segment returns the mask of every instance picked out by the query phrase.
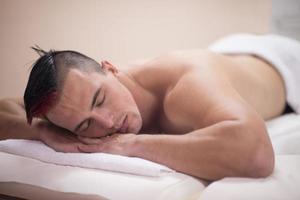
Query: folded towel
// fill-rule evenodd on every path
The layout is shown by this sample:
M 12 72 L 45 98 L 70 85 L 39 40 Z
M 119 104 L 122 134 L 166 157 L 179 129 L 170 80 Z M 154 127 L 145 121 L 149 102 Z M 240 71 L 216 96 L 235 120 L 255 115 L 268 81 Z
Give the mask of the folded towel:
M 12 154 L 14 154 L 39 160 L 47 163 L 51 163 L 61 165 L 73 166 L 87 168 L 97 169 L 128 173 L 132 174 L 148 176 L 161 176 L 167 173 L 172 173 L 174 171 L 165 166 L 146 160 L 139 158 L 122 156 L 104 153 L 65 153 L 57 152 L 47 146 L 43 143 L 39 141 L 29 140 L 22 140 L 10 139 L 6 140 L 0 141 L 0 151 Z
M 227 54 L 246 54 L 255 55 L 271 63 L 274 68 L 280 73 L 284 81 L 287 95 L 286 100 L 294 111 L 300 115 L 300 49 L 300 45 L 299 41 L 277 35 L 263 35 L 241 34 L 235 34 L 218 40 L 209 47 L 210 50 L 215 52 Z

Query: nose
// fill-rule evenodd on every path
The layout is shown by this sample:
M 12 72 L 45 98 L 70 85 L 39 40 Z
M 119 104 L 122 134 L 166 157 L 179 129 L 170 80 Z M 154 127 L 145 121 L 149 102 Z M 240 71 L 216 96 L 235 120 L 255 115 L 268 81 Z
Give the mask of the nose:
M 100 127 L 107 130 L 108 129 L 112 129 L 114 125 L 113 119 L 113 115 L 108 112 L 109 111 L 101 112 L 102 113 L 97 112 L 93 111 L 95 112 L 92 112 L 92 119 L 94 119 L 97 124 L 97 125 L 102 126 Z

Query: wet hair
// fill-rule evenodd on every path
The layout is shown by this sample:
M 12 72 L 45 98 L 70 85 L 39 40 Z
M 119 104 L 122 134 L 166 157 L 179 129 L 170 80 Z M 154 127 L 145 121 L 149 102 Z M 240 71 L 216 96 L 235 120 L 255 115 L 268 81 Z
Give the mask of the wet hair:
M 27 120 L 28 124 L 31 124 L 33 117 L 41 117 L 45 115 L 55 104 L 59 100 L 60 94 L 65 78 L 67 74 L 70 69 L 77 69 L 84 72 L 98 72 L 104 74 L 101 68 L 100 64 L 91 58 L 78 52 L 69 50 L 59 51 L 51 50 L 47 52 L 43 50 L 40 47 L 36 46 L 34 47 L 30 47 L 40 55 L 39 59 L 33 64 L 25 91 L 24 96 L 24 102 Z

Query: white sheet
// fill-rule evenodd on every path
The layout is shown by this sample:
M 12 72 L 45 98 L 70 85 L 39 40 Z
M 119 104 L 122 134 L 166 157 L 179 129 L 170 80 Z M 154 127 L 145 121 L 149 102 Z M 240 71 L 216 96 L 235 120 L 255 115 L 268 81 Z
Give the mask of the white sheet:
M 274 172 L 270 177 L 262 179 L 238 178 L 225 178 L 219 181 L 217 181 L 209 185 L 203 192 L 199 200 L 300 200 L 300 155 L 276 155 L 276 164 Z
M 108 199 L 119 200 L 163 200 L 167 199 L 178 200 L 194 200 L 198 198 L 206 183 L 189 176 L 179 173 L 170 173 L 169 175 L 158 177 L 149 177 L 99 170 L 57 165 L 46 163 L 33 159 L 6 153 L 0 152 L 0 160 L 1 164 L 0 177 L 0 193 L 12 196 L 21 197 L 32 200 L 49 200 L 58 199 L 71 200 L 80 199 L 91 200 L 89 199 L 98 200 Z
M 290 114 L 267 122 L 267 126 L 273 143 L 276 154 L 276 162 L 274 174 L 266 179 L 226 178 L 211 184 L 207 187 L 205 182 L 183 174 L 177 173 L 171 173 L 165 176 L 157 177 L 149 177 L 118 173 L 100 170 L 86 169 L 76 167 L 55 165 L 24 157 L 0 152 L 0 161 L 1 165 L 0 176 L 0 193 L 17 196 L 34 200 L 37 199 L 70 199 L 74 200 L 78 199 L 95 200 L 109 199 L 152 200 L 156 199 L 189 200 L 195 199 L 204 200 L 224 200 L 228 199 L 233 200 L 237 199 L 242 200 L 264 200 L 268 199 L 283 200 L 287 199 L 292 200 L 300 200 L 300 192 L 299 188 L 300 182 L 300 156 L 299 152 L 300 144 L 300 115 Z
M 143 159 L 139 158 L 122 156 L 103 153 L 67 153 L 57 152 L 52 149 L 39 141 L 27 140 L 17 140 L 11 139 L 7 140 L 0 141 L 0 151 L 22 156 L 39 160 L 48 163 L 52 163 L 62 165 L 73 166 L 96 169 L 128 173 L 139 175 L 150 176 L 161 176 L 167 173 L 175 172 L 168 167 Z
M 282 116 L 280 118 L 276 118 L 267 122 L 267 126 L 268 130 L 273 146 L 275 154 L 279 155 L 294 154 L 300 154 L 300 115 L 294 114 L 290 114 Z
M 226 178 L 212 183 L 204 190 L 199 200 L 242 200 L 299 200 L 300 198 L 300 115 L 292 114 L 288 114 L 267 122 L 267 127 L 273 146 L 275 153 L 275 166 L 274 173 L 267 178 L 258 179 L 244 178 Z

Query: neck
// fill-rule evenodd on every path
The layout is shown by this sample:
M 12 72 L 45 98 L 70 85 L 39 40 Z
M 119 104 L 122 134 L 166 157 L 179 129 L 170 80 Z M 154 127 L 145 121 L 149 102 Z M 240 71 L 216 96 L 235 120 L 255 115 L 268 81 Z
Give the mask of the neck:
M 124 72 L 119 72 L 117 75 L 118 80 L 129 90 L 133 97 L 136 103 L 141 115 L 143 122 L 142 132 L 143 131 L 151 129 L 152 129 L 152 125 L 156 116 L 159 113 L 157 112 L 158 106 L 158 101 L 154 94 L 150 91 L 146 89 L 128 72 L 122 71 Z

